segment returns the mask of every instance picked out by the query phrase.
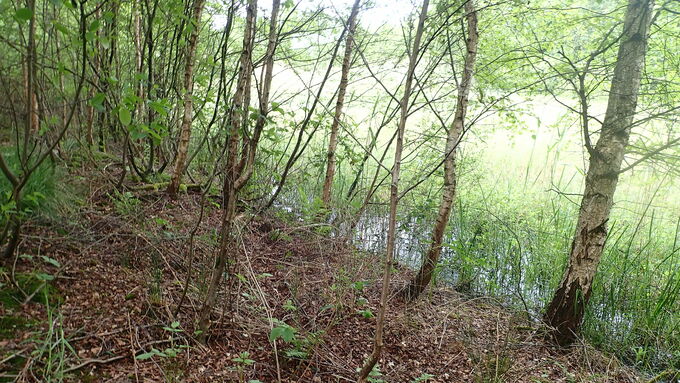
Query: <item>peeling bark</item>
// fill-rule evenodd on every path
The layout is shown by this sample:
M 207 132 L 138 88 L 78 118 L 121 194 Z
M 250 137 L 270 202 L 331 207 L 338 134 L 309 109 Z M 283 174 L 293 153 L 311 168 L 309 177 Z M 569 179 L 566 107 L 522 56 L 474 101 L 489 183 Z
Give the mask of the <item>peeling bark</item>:
M 567 267 L 562 280 L 545 313 L 544 320 L 552 329 L 550 335 L 558 344 L 567 345 L 574 341 L 585 312 L 585 308 L 592 291 L 592 285 L 601 257 L 607 235 L 607 226 L 626 148 L 628 144 L 637 104 L 641 76 L 646 50 L 653 5 L 653 0 L 629 0 L 616 64 L 609 95 L 607 108 L 600 135 L 590 159 L 578 220 Z
M 38 103 L 36 91 L 37 69 L 36 39 L 35 0 L 27 0 L 26 4 L 27 8 L 31 10 L 32 14 L 29 22 L 25 61 L 25 76 L 26 108 L 26 127 L 24 132 L 23 151 L 20 156 L 21 164 L 24 168 L 28 166 L 29 147 L 34 138 L 38 136 L 39 128 Z
M 274 56 L 278 43 L 278 15 L 280 7 L 280 0 L 273 0 L 272 5 L 268 38 L 268 45 L 264 61 L 262 86 L 259 97 L 259 109 L 258 118 L 252 136 L 248 141 L 242 160 L 243 165 L 240 171 L 235 187 L 238 192 L 249 180 L 253 172 L 253 168 L 255 160 L 255 156 L 261 135 L 266 123 L 269 112 L 269 102 L 271 86 L 273 76 Z
M 200 22 L 205 0 L 195 0 L 193 9 L 191 25 L 193 24 L 187 46 L 187 50 L 185 60 L 184 83 L 183 113 L 182 122 L 177 153 L 174 166 L 173 174 L 169 185 L 167 191 L 171 196 L 176 196 L 185 167 L 190 140 L 193 115 L 193 73 L 195 61 L 195 55 L 200 29 Z
M 229 115 L 229 132 L 226 164 L 223 188 L 223 212 L 220 233 L 220 245 L 209 284 L 207 293 L 199 314 L 199 328 L 204 339 L 209 328 L 210 316 L 216 300 L 218 289 L 229 260 L 229 246 L 232 242 L 232 231 L 236 210 L 236 196 L 237 192 L 236 183 L 238 176 L 237 170 L 239 163 L 238 159 L 239 135 L 245 105 L 246 94 L 252 67 L 251 59 L 253 47 L 253 35 L 255 31 L 255 22 L 257 11 L 257 0 L 249 0 L 247 10 L 246 23 L 243 42 L 243 47 L 239 61 L 239 75 Z

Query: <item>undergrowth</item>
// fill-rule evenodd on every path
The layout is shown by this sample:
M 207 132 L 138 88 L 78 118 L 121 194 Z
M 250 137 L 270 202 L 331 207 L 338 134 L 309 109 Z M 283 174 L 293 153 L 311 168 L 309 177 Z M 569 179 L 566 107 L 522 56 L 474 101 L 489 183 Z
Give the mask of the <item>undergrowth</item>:
M 552 296 L 566 265 L 579 207 L 577 193 L 581 187 L 579 179 L 563 172 L 550 175 L 553 190 L 542 189 L 541 182 L 508 173 L 499 174 L 480 167 L 472 170 L 464 169 L 459 184 L 459 190 L 444 241 L 444 247 L 435 278 L 436 283 L 453 285 L 457 290 L 474 296 L 487 295 L 495 297 L 506 304 L 526 311 L 535 320 L 540 320 L 543 309 Z M 609 225 L 609 234 L 581 334 L 600 349 L 614 354 L 627 364 L 651 373 L 680 368 L 680 257 L 680 217 L 674 214 L 672 196 L 665 198 L 657 193 L 664 185 L 664 179 L 651 177 L 627 180 L 629 186 L 619 192 Z M 426 251 L 439 201 L 437 182 L 428 181 L 402 199 L 398 216 L 399 242 L 397 258 L 404 264 L 417 268 Z M 326 216 L 316 198 L 320 193 L 320 185 L 309 179 L 300 179 L 292 183 L 295 187 L 280 196 L 280 207 L 287 212 L 280 216 L 289 220 L 314 221 Z M 378 194 L 359 221 L 354 238 L 358 248 L 377 254 L 383 253 L 387 229 L 387 206 L 379 202 L 385 196 Z M 352 200 L 344 200 L 342 185 L 337 185 L 338 207 L 330 216 L 352 218 L 357 199 L 364 199 L 361 194 Z M 333 222 L 342 228 L 343 222 Z
M 23 207 L 19 217 L 26 219 L 38 216 L 54 221 L 68 215 L 79 202 L 78 196 L 73 182 L 66 182 L 66 171 L 52 161 L 47 160 L 37 167 L 27 182 L 22 192 L 22 201 Z M 4 175 L 0 175 L 0 224 L 4 224 L 9 215 L 16 209 L 12 200 L 12 185 Z M 18 175 L 21 168 L 16 152 L 5 148 L 3 152 L 8 167 Z

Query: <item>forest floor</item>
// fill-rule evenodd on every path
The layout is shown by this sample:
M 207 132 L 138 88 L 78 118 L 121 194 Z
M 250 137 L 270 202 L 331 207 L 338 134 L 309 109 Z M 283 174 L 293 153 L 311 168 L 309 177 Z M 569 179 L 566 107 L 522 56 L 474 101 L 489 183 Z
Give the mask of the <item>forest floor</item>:
M 0 315 L 0 381 L 44 381 L 48 379 L 91 382 L 354 382 L 357 369 L 370 352 L 380 289 L 381 257 L 356 251 L 341 239 L 329 236 L 327 228 L 283 216 L 239 216 L 240 235 L 237 276 L 223 287 L 206 345 L 195 340 L 194 325 L 216 246 L 220 220 L 219 199 L 207 199 L 205 213 L 193 239 L 194 258 L 190 256 L 189 237 L 200 216 L 201 194 L 188 193 L 173 201 L 159 190 L 117 194 L 105 188 L 89 186 L 85 201 L 61 221 L 35 220 L 27 223 L 16 264 L 3 270 Z M 489 297 L 467 297 L 445 287 L 435 287 L 416 303 L 408 306 L 393 296 L 388 307 L 384 355 L 371 382 L 640 382 L 639 374 L 584 343 L 561 350 L 544 341 L 541 331 L 522 314 L 503 307 Z M 411 272 L 397 266 L 392 280 L 395 288 L 404 284 Z M 177 309 L 190 271 L 190 288 L 181 308 Z M 272 328 L 286 340 L 269 341 Z M 11 272 L 23 293 L 8 283 Z

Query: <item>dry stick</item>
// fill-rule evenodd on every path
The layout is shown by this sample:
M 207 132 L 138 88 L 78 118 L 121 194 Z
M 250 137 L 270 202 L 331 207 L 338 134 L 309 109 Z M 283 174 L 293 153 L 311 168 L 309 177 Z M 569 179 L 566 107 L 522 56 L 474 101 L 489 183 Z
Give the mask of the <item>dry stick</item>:
M 359 142 L 359 144 L 365 152 L 359 165 L 355 177 L 350 186 L 346 195 L 346 198 L 350 200 L 354 198 L 356 189 L 369 158 L 372 158 L 377 161 L 375 157 L 372 153 L 374 148 L 378 143 L 378 139 L 382 130 L 394 117 L 398 108 L 391 108 L 392 99 L 387 107 L 387 110 L 392 109 L 392 112 L 383 114 L 383 120 L 376 130 L 374 134 L 371 134 L 371 140 L 365 149 Z M 351 134 L 350 136 L 357 142 L 356 138 Z M 343 126 L 344 130 L 349 133 L 349 130 Z
M 133 359 L 135 371 L 135 378 L 136 382 L 139 382 L 138 365 L 137 359 L 136 359 L 134 350 L 133 341 L 131 321 L 129 312 L 128 311 L 127 315 L 129 334 L 130 342 L 130 346 L 131 356 Z
M 368 148 L 363 150 L 366 152 L 363 158 L 356 176 L 348 191 L 347 197 L 350 198 L 359 181 L 360 176 L 369 157 L 377 161 L 379 167 L 382 167 L 389 172 L 390 170 L 385 167 L 382 162 L 396 136 L 396 131 L 390 139 L 380 160 L 377 160 L 372 154 L 372 150 L 377 144 L 379 135 L 381 131 L 392 119 L 401 108 L 394 108 L 389 114 L 385 113 L 383 115 L 383 119 L 374 136 Z M 362 47 L 357 47 L 357 51 L 369 73 L 390 97 L 390 102 L 387 106 L 387 110 L 390 110 L 391 103 L 394 101 L 399 105 L 400 103 L 399 99 L 388 89 L 372 70 L 361 48 Z M 363 209 L 374 192 L 373 187 L 374 186 L 378 176 L 379 169 L 376 169 L 376 173 L 373 179 L 372 185 L 369 188 L 368 196 L 357 215 L 358 218 L 362 213 Z
M 109 363 L 126 358 L 128 356 L 124 354 L 120 355 L 107 359 L 89 359 L 75 366 L 68 368 L 63 371 L 64 374 L 78 370 L 91 364 L 105 364 Z
M 669 378 L 678 377 L 676 376 L 680 375 L 680 370 L 674 369 L 669 369 L 667 370 L 662 372 L 654 377 L 648 381 L 646 382 L 649 383 L 656 383 L 664 381 Z
M 0 365 L 2 365 L 6 362 L 18 356 L 23 356 L 22 354 L 27 351 L 28 351 L 28 348 L 25 348 L 21 350 L 9 355 L 1 360 L 0 361 Z
M 234 179 L 227 184 L 225 179 L 225 195 L 229 196 L 223 220 L 223 234 L 220 252 L 226 251 L 224 247 L 226 244 L 224 235 L 229 234 L 224 232 L 226 219 L 230 201 L 235 201 L 241 188 L 246 184 L 252 175 L 256 151 L 269 109 L 269 97 L 273 73 L 274 57 L 278 42 L 280 31 L 277 27 L 277 21 L 280 4 L 280 0 L 273 0 L 270 21 L 267 50 L 264 57 L 263 80 L 259 95 L 260 99 L 259 117 L 253 132 L 253 136 L 243 143 L 244 148 L 240 162 L 235 165 L 236 155 L 235 151 L 238 144 L 235 140 L 230 143 L 230 160 L 232 164 L 230 170 L 231 175 Z M 248 67 L 249 71 L 245 76 L 246 80 L 245 89 L 250 89 L 250 77 L 254 68 L 251 57 L 249 57 Z M 250 47 L 250 56 L 252 56 L 252 40 L 254 40 L 254 30 Z M 249 101 L 244 99 L 243 104 L 248 105 Z M 229 221 L 229 228 L 232 224 L 233 216 Z M 249 93 L 245 93 L 245 98 L 249 98 Z M 234 214 L 233 210 L 230 214 Z
M 114 335 L 122 332 L 126 330 L 123 328 L 121 328 L 116 330 L 104 332 L 96 334 L 87 334 L 82 336 L 70 338 L 69 341 L 70 343 L 93 337 L 97 337 L 98 338 L 109 335 Z M 151 324 L 149 325 L 139 326 L 143 329 L 156 326 L 156 325 Z M 80 331 L 79 329 L 76 333 Z
M 382 122 L 376 133 L 376 138 L 372 140 L 371 144 L 367 147 L 354 135 L 346 124 L 346 123 L 339 121 L 339 125 L 350 137 L 365 153 L 365 157 L 364 164 L 368 158 L 370 158 L 377 162 L 378 167 L 389 172 L 391 169 L 383 164 L 383 160 L 388 150 L 385 151 L 380 159 L 376 158 L 372 153 L 372 149 L 377 141 L 377 136 L 382 128 L 388 125 L 388 124 L 399 109 L 398 107 L 390 113 L 389 119 Z M 321 104 L 325 112 L 331 113 L 329 106 Z M 396 132 L 390 140 L 387 146 L 390 146 L 396 136 Z M 311 90 L 311 86 L 305 86 L 305 89 Z
M 226 70 L 227 46 L 230 39 L 233 24 L 234 4 L 235 0 L 232 0 L 227 17 L 227 21 L 222 34 L 220 51 L 222 52 L 219 58 L 221 64 L 220 67 L 220 75 L 215 105 L 211 119 L 206 127 L 205 133 L 202 138 L 197 147 L 187 161 L 186 166 L 187 169 L 207 142 L 212 128 L 217 119 L 218 112 L 219 108 L 217 106 L 221 105 L 221 100 L 223 93 L 228 93 L 227 89 L 230 90 L 234 80 L 236 73 L 230 77 L 228 83 L 226 80 Z M 208 151 L 210 152 L 210 145 L 208 145 Z M 218 58 L 217 52 L 214 59 Z
M 201 195 L 199 217 L 190 234 L 189 239 L 189 263 L 184 286 L 181 297 L 174 314 L 174 318 L 178 316 L 187 295 L 188 289 L 191 282 L 193 267 L 195 256 L 194 243 L 195 245 L 195 236 L 202 223 L 205 209 L 205 200 L 218 171 L 219 165 L 222 161 L 226 152 L 226 146 L 223 146 L 222 151 L 215 162 L 208 182 Z
M 352 198 L 354 194 L 353 193 L 360 179 L 367 161 L 371 157 L 375 160 L 371 153 L 378 142 L 378 138 L 382 129 L 389 123 L 396 114 L 399 108 L 392 109 L 391 107 L 393 100 L 398 106 L 399 100 L 383 83 L 372 70 L 361 48 L 361 44 L 357 44 L 357 52 L 362 60 L 371 77 L 375 79 L 385 92 L 390 96 L 390 100 L 387 106 L 381 122 L 372 138 L 372 139 L 360 164 L 356 175 L 347 193 L 347 198 Z M 387 111 L 391 111 L 388 114 Z
M 23 305 L 25 305 L 29 303 L 33 297 L 47 285 L 47 281 L 43 281 L 30 295 L 26 295 L 26 297 L 23 303 Z M 64 265 L 58 269 L 54 276 L 54 278 L 58 278 L 62 271 L 66 268 L 66 264 Z M 20 291 L 22 291 L 23 292 L 24 291 L 20 289 Z
M 176 308 L 173 317 L 177 317 L 181 309 L 188 292 L 188 288 L 191 282 L 194 258 L 195 258 L 194 244 L 195 236 L 203 220 L 205 207 L 205 197 L 208 191 L 214 177 L 214 172 L 208 185 L 203 192 L 201 197 L 199 217 L 190 234 L 189 239 L 189 262 L 184 286 L 180 300 Z
M 264 65 L 262 69 L 262 83 L 258 93 L 259 99 L 259 111 L 257 120 L 254 128 L 252 137 L 248 139 L 247 144 L 244 150 L 243 157 L 239 166 L 239 175 L 236 181 L 235 189 L 238 191 L 246 184 L 252 175 L 254 168 L 255 157 L 261 134 L 265 126 L 269 112 L 269 103 L 272 79 L 273 79 L 274 56 L 278 45 L 278 15 L 280 7 L 280 0 L 273 0 L 270 20 L 267 49 L 264 58 Z M 251 73 L 255 70 L 251 67 Z
M 113 362 L 127 357 L 129 356 L 125 353 L 106 359 L 90 359 L 86 360 L 79 364 L 66 369 L 62 372 L 67 373 L 72 372 L 78 370 L 91 364 L 105 364 Z M 139 343 L 137 344 L 141 347 L 133 353 L 133 359 L 139 351 L 144 351 L 144 346 L 145 347 L 157 344 L 161 344 L 177 340 L 180 338 L 167 338 L 169 339 L 156 340 L 145 343 L 143 348 Z
M 395 108 L 390 114 L 389 118 L 383 120 L 377 131 L 375 136 L 368 148 L 364 149 L 366 153 L 360 165 L 360 169 L 350 187 L 349 198 L 359 180 L 360 174 L 363 170 L 365 164 L 369 157 L 376 161 L 378 166 L 375 172 L 363 203 L 354 216 L 350 224 L 349 233 L 353 232 L 370 201 L 373 195 L 383 183 L 387 177 L 385 177 L 375 186 L 379 176 L 380 168 L 387 170 L 389 175 L 390 169 L 386 168 L 383 162 L 392 144 L 396 138 L 398 133 L 396 130 L 389 140 L 382 155 L 378 161 L 371 153 L 376 144 L 378 136 L 382 128 L 390 122 L 393 116 L 401 108 Z M 396 97 L 383 83 L 375 74 L 372 70 L 360 47 L 357 50 L 370 74 L 390 97 L 391 100 L 396 100 L 399 105 L 401 103 Z M 443 161 L 436 167 L 423 179 L 405 190 L 398 198 L 399 200 L 408 192 L 414 188 L 435 172 L 444 162 Z M 421 106 L 411 110 L 410 107 L 406 115 L 409 116 L 425 106 Z M 419 85 L 419 89 L 414 98 L 417 98 L 420 92 L 425 93 L 422 85 Z M 426 75 L 425 82 L 434 71 L 432 70 Z M 354 136 L 350 134 L 353 139 L 358 142 Z M 428 100 L 429 104 L 435 100 Z M 390 106 L 388 103 L 388 110 Z
M 401 112 L 396 143 L 394 165 L 392 171 L 392 179 L 390 197 L 390 210 L 386 257 L 384 262 L 383 281 L 374 341 L 373 351 L 359 373 L 358 383 L 365 383 L 368 376 L 379 360 L 383 346 L 383 337 L 384 325 L 393 257 L 396 238 L 396 220 L 398 200 L 398 185 L 404 134 L 408 112 L 409 100 L 423 32 L 429 4 L 429 0 L 423 0 L 423 3 L 409 60 L 409 66 L 406 77 L 403 97 L 401 101 Z

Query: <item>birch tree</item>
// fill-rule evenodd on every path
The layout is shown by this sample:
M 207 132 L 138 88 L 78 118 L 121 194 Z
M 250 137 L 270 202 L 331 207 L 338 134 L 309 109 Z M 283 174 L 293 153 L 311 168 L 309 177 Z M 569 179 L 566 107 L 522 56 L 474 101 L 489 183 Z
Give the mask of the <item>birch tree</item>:
M 248 80 L 251 75 L 253 40 L 257 10 L 257 0 L 249 0 L 247 7 L 247 12 L 242 51 L 239 60 L 239 66 L 238 79 L 228 119 L 227 155 L 223 188 L 223 210 L 220 234 L 220 245 L 208 287 L 208 290 L 199 315 L 199 327 L 204 337 L 209 325 L 210 314 L 215 303 L 217 292 L 227 265 L 229 254 L 229 247 L 231 243 L 232 228 L 236 210 L 236 193 L 235 184 L 237 177 L 237 166 L 239 141 L 239 131 L 246 106 L 244 102 L 246 96 Z
M 400 102 L 400 117 L 398 125 L 395 147 L 394 163 L 391 172 L 390 199 L 390 206 L 388 230 L 386 248 L 386 255 L 384 261 L 382 287 L 372 352 L 359 372 L 358 382 L 363 383 L 367 381 L 368 376 L 378 362 L 384 345 L 383 339 L 385 316 L 387 308 L 390 281 L 396 241 L 396 227 L 399 189 L 398 190 L 405 128 L 409 112 L 409 104 L 415 71 L 420 54 L 420 46 L 429 4 L 429 0 L 423 0 L 422 6 L 411 50 L 409 56 L 409 63 L 404 84 L 404 92 Z
M 246 185 L 252 174 L 256 150 L 269 113 L 269 98 L 273 73 L 274 57 L 278 41 L 278 15 L 280 7 L 280 0 L 273 0 L 269 27 L 268 44 L 264 59 L 263 79 L 259 93 L 259 108 L 257 121 L 251 134 L 241 136 L 246 121 L 251 78 L 253 74 L 252 54 L 256 29 L 257 0 L 250 0 L 247 7 L 246 23 L 242 50 L 239 61 L 239 76 L 228 119 L 229 133 L 227 143 L 227 155 L 223 188 L 223 213 L 220 234 L 220 244 L 205 300 L 200 311 L 199 326 L 204 335 L 209 327 L 210 314 L 215 303 L 218 289 L 230 258 L 229 253 L 233 240 L 233 230 L 236 211 L 236 201 L 239 191 Z M 231 264 L 236 264 L 236 259 L 233 255 Z M 243 148 L 239 159 L 239 147 Z
M 184 172 L 190 140 L 193 115 L 193 74 L 196 48 L 198 44 L 198 40 L 200 31 L 200 22 L 205 0 L 195 0 L 193 7 L 192 18 L 189 25 L 190 33 L 186 51 L 183 86 L 184 86 L 183 107 L 183 114 L 177 152 L 175 159 L 173 172 L 171 180 L 168 186 L 167 191 L 171 196 L 175 196 L 178 192 L 182 176 Z
M 330 205 L 332 188 L 336 165 L 336 150 L 338 142 L 338 134 L 343 111 L 345 96 L 348 84 L 348 78 L 353 50 L 354 36 L 356 29 L 357 23 L 356 19 L 359 11 L 360 0 L 355 0 L 351 12 L 348 22 L 348 31 L 345 49 L 341 71 L 341 78 L 338 90 L 338 93 L 330 135 L 327 153 L 327 164 L 325 178 L 322 193 L 322 203 L 327 207 Z
M 628 145 L 636 109 L 653 8 L 653 0 L 629 0 L 628 3 L 614 72 L 609 93 L 607 107 L 600 134 L 595 146 L 589 149 L 589 165 L 575 233 L 571 247 L 568 264 L 560 284 L 547 308 L 544 318 L 545 323 L 552 327 L 551 335 L 558 344 L 568 344 L 574 341 L 592 291 L 592 285 L 602 254 L 608 231 L 607 225 L 609 218 L 625 152 Z
M 448 130 L 444 153 L 444 183 L 441 202 L 433 230 L 430 244 L 424 260 L 416 276 L 403 291 L 404 296 L 407 301 L 411 301 L 417 298 L 424 290 L 430 282 L 441 253 L 443 235 L 448 223 L 456 192 L 456 150 L 465 128 L 465 120 L 468 104 L 468 97 L 472 81 L 478 43 L 477 14 L 473 0 L 468 0 L 464 6 L 467 22 L 466 56 L 464 62 L 464 68 L 458 90 L 456 108 L 453 122 Z

